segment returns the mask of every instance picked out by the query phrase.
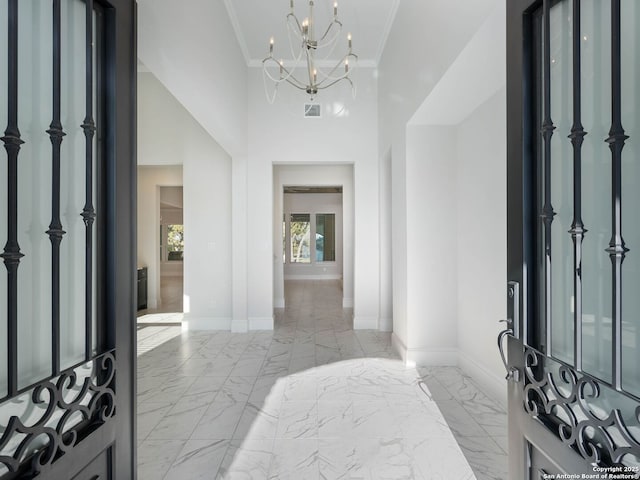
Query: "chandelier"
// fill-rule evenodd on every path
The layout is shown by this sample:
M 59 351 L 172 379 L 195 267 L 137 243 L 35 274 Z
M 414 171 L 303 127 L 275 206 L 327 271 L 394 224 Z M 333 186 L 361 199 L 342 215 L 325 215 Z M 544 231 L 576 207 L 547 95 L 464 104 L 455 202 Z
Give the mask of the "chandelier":
M 293 59 L 286 64 L 282 59 L 276 60 L 274 53 L 275 38 L 271 37 L 269 44 L 269 55 L 263 59 L 263 76 L 267 100 L 272 104 L 275 100 L 279 85 L 285 82 L 302 91 L 306 92 L 312 101 L 318 92 L 345 80 L 350 84 L 352 93 L 355 98 L 355 86 L 349 75 L 358 57 L 352 51 L 352 38 L 350 32 L 347 36 L 347 52 L 337 61 L 328 61 L 337 46 L 343 25 L 338 18 L 338 6 L 337 2 L 333 4 L 333 18 L 320 36 L 316 38 L 316 23 L 314 17 L 314 0 L 309 0 L 309 15 L 300 22 L 294 11 L 294 0 L 290 0 L 290 11 L 286 17 L 286 22 L 290 49 Z M 270 94 L 269 84 L 272 84 L 272 94 Z M 322 54 L 324 58 L 316 58 Z

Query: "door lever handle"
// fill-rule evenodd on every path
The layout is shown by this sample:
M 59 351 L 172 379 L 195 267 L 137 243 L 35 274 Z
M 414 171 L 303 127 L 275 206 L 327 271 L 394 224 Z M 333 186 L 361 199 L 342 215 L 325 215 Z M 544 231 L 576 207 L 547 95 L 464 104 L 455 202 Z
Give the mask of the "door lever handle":
M 517 368 L 513 367 L 509 367 L 505 353 L 503 339 L 509 335 L 513 335 L 514 332 L 511 326 L 513 322 L 511 319 L 501 320 L 499 321 L 507 323 L 508 327 L 504 330 L 500 332 L 497 338 L 497 342 L 502 361 L 507 372 L 506 379 L 511 380 L 518 382 L 519 380 L 519 372 Z

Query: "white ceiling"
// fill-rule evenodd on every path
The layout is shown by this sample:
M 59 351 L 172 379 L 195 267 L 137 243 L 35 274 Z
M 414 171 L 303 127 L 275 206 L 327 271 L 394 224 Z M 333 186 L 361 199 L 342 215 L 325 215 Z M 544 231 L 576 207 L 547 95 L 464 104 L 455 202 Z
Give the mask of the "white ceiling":
M 231 22 L 248 65 L 259 66 L 263 58 L 269 54 L 269 39 L 273 36 L 275 40 L 274 56 L 286 60 L 291 59 L 286 23 L 286 16 L 290 10 L 290 0 L 224 0 Z M 338 0 L 338 18 L 343 24 L 342 38 L 337 41 L 344 43 L 344 48 L 338 45 L 329 59 L 337 61 L 347 52 L 347 32 L 353 35 L 353 53 L 358 54 L 360 66 L 376 66 L 380 58 L 400 0 Z M 333 0 L 315 0 L 315 10 L 316 32 L 325 30 L 333 16 Z M 295 12 L 301 22 L 308 16 L 309 0 L 294 0 Z M 320 51 L 317 58 L 324 58 L 328 55 Z

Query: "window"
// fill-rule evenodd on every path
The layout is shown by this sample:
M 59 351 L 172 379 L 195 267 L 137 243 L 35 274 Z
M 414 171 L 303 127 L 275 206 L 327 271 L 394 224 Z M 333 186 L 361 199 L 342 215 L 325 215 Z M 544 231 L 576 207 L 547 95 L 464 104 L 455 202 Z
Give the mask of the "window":
M 160 262 L 183 261 L 184 253 L 184 225 L 180 224 L 161 224 L 160 227 Z
M 289 251 L 288 262 L 293 263 L 312 264 L 336 261 L 336 223 L 335 214 L 323 214 L 295 213 L 289 216 L 288 233 L 286 221 L 283 221 L 283 253 Z M 283 255 L 283 263 L 287 261 L 286 255 Z M 315 237 L 315 242 L 310 240 Z
M 317 262 L 335 261 L 335 214 L 316 214 L 316 253 L 315 257 Z
M 167 225 L 167 254 L 168 252 L 167 260 L 170 261 L 183 260 L 184 246 L 184 225 Z
M 291 263 L 310 263 L 311 261 L 310 243 L 311 229 L 310 214 L 291 214 L 290 221 L 290 242 L 291 246 L 290 259 Z

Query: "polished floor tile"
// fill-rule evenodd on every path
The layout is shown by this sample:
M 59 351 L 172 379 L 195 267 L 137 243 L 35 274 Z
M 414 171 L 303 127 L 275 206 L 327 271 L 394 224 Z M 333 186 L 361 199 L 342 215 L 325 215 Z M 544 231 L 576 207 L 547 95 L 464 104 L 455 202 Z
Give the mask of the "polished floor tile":
M 149 314 L 168 313 L 183 312 L 183 285 L 184 281 L 182 275 L 160 275 L 160 290 L 161 302 L 155 310 L 151 308 L 138 311 L 138 316 L 140 317 Z
M 277 311 L 274 331 L 245 333 L 217 332 L 183 332 L 180 327 L 147 319 L 139 324 L 138 407 L 139 479 L 205 479 L 223 480 L 248 479 L 263 480 L 338 479 L 497 480 L 506 478 L 506 415 L 457 367 L 408 368 L 394 354 L 389 333 L 352 330 L 352 312 L 341 307 L 341 290 L 338 282 L 286 282 L 286 309 Z

